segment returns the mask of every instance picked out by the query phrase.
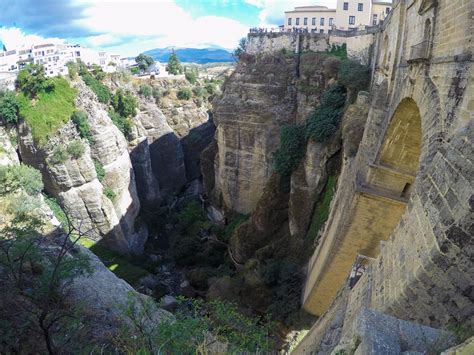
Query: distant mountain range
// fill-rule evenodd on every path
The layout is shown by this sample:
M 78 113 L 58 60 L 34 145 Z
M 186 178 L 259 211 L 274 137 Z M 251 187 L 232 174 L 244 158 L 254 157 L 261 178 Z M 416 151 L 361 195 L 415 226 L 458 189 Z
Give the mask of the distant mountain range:
M 193 48 L 175 48 L 175 51 L 178 57 L 181 62 L 191 62 L 201 64 L 220 62 L 233 62 L 232 54 L 228 51 L 223 49 L 217 48 L 205 48 L 201 49 Z M 167 62 L 171 53 L 173 48 L 170 47 L 166 48 L 158 48 L 146 51 L 143 53 L 153 57 L 156 61 L 163 62 Z

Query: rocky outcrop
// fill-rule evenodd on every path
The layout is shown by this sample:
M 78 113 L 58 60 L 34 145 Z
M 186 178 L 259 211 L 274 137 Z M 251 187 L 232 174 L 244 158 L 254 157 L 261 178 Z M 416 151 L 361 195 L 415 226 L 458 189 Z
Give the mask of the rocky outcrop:
M 223 205 L 227 208 L 241 213 L 249 213 L 254 209 L 273 170 L 272 163 L 272 156 L 279 144 L 279 135 L 280 127 L 294 121 L 296 108 L 295 68 L 296 63 L 293 57 L 276 54 L 264 57 L 244 54 L 239 62 L 235 71 L 225 85 L 222 96 L 214 101 L 214 117 L 217 127 L 216 138 L 218 146 L 215 175 L 215 185 L 214 198 L 218 201 L 222 200 Z
M 139 213 L 140 205 L 136 189 L 134 173 L 128 153 L 126 140 L 110 119 L 104 107 L 96 101 L 95 96 L 83 83 L 79 82 L 75 84 L 78 90 L 77 107 L 87 112 L 91 136 L 90 142 L 80 138 L 74 124 L 70 121 L 51 138 L 45 146 L 39 146 L 34 140 L 25 122 L 19 126 L 19 144 L 22 160 L 42 171 L 46 192 L 55 197 L 83 231 L 89 231 L 91 237 L 122 253 L 140 253 L 147 236 L 146 227 L 135 226 L 135 219 Z M 66 149 L 72 142 L 79 143 L 85 150 L 77 158 L 70 156 L 58 161 L 52 158 L 56 149 Z M 98 181 L 94 161 L 102 166 L 105 172 L 102 182 Z M 109 198 L 104 194 L 106 187 L 110 191 Z

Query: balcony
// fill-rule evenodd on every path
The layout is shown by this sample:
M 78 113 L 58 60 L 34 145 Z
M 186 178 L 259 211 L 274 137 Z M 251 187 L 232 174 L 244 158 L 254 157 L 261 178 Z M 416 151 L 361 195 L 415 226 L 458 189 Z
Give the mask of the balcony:
M 429 58 L 429 54 L 432 42 L 427 40 L 412 46 L 411 48 L 410 55 L 407 61 L 408 63 L 417 62 L 423 62 L 428 60 Z

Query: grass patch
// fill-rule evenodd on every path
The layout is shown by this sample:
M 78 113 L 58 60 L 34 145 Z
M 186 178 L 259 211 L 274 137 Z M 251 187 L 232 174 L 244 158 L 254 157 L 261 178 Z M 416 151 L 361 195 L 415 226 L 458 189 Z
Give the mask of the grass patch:
M 60 128 L 68 122 L 75 109 L 76 90 L 70 87 L 68 82 L 63 78 L 51 78 L 54 83 L 54 90 L 50 91 L 39 92 L 36 99 L 32 100 L 22 93 L 18 94 L 18 100 L 20 116 L 24 119 L 32 131 L 33 138 L 37 143 L 41 145 L 45 144 L 50 137 Z
M 133 286 L 137 286 L 140 279 L 148 274 L 148 271 L 134 263 L 133 259 L 129 257 L 121 255 L 107 248 L 88 238 L 81 238 L 79 243 L 90 250 L 96 255 L 97 255 L 107 268 L 111 271 L 118 277 L 124 280 Z
M 47 196 L 47 195 L 43 193 L 43 196 L 46 203 L 53 212 L 55 216 L 61 224 L 61 226 L 64 230 L 68 229 L 68 220 L 66 214 L 62 208 L 54 197 Z
M 330 206 L 335 190 L 336 180 L 336 176 L 329 176 L 328 180 L 325 187 L 322 198 L 318 202 L 315 208 L 312 219 L 310 228 L 308 232 L 308 236 L 312 241 L 316 241 L 317 236 L 319 231 L 328 218 L 329 214 Z
M 230 222 L 225 228 L 222 234 L 222 238 L 224 242 L 228 242 L 236 229 L 243 223 L 247 221 L 250 217 L 250 214 L 238 214 L 239 213 L 236 214 L 230 218 Z

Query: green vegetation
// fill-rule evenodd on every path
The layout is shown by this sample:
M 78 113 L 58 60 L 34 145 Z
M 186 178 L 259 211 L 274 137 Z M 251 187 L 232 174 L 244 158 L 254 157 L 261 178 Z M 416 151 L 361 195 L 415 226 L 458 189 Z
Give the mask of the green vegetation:
M 250 214 L 242 214 L 236 213 L 231 217 L 229 222 L 226 226 L 224 230 L 221 234 L 221 238 L 224 242 L 228 242 L 236 229 L 242 224 L 246 222 L 250 217 Z
M 97 177 L 97 180 L 98 178 L 99 182 L 102 182 L 105 176 L 105 171 L 103 166 L 99 161 L 95 160 L 93 160 L 94 165 Z
M 306 137 L 321 142 L 326 142 L 335 133 L 337 129 L 344 111 L 344 107 L 346 95 L 346 90 L 343 86 L 337 85 L 333 85 L 324 92 L 321 97 L 321 102 L 319 106 L 308 119 L 306 125 Z
M 111 93 L 107 86 L 104 85 L 91 74 L 87 70 L 83 70 L 79 72 L 85 84 L 96 94 L 98 101 L 105 104 L 109 103 L 111 97 Z
M 115 192 L 109 187 L 108 186 L 104 186 L 103 192 L 106 197 L 113 202 L 116 200 L 117 196 Z
M 114 109 L 120 116 L 124 118 L 131 117 L 135 116 L 138 105 L 136 98 L 130 92 L 126 92 L 120 89 L 116 91 L 116 92 L 112 98 L 111 104 Z
M 76 91 L 70 87 L 68 82 L 62 78 L 58 77 L 51 79 L 54 84 L 54 90 L 44 91 L 38 92 L 35 100 L 30 100 L 24 93 L 20 93 L 18 97 L 19 109 L 20 115 L 26 122 L 31 129 L 33 137 L 38 144 L 43 144 L 60 128 L 67 123 L 75 109 L 75 105 Z
M 157 87 L 153 87 L 152 92 L 152 94 L 153 98 L 158 99 L 160 99 L 163 95 L 162 91 Z
M 15 165 L 0 166 L 0 195 L 3 195 L 15 192 L 23 189 L 28 195 L 36 195 L 42 191 L 43 185 L 41 173 L 37 170 L 24 164 Z
M 61 224 L 62 228 L 69 232 L 68 228 L 69 228 L 67 215 L 66 214 L 60 205 L 54 197 L 51 197 L 43 193 L 43 196 L 46 203 L 53 212 L 55 216 Z
M 356 61 L 352 60 L 346 60 L 341 63 L 338 75 L 338 82 L 342 85 L 346 87 L 352 94 L 351 102 L 353 102 L 357 96 L 357 93 L 362 90 L 366 90 L 370 83 L 370 67 L 363 65 Z
M 177 98 L 181 100 L 190 100 L 192 96 L 192 92 L 191 89 L 187 88 L 182 88 L 178 90 L 177 94 Z
M 67 147 L 67 153 L 72 157 L 75 159 L 78 159 L 84 154 L 85 150 L 84 144 L 78 139 L 76 139 L 69 143 Z
M 119 114 L 112 110 L 108 110 L 108 114 L 112 121 L 115 125 L 124 135 L 126 137 L 130 134 L 131 128 L 131 123 L 129 119 L 123 117 Z
M 84 111 L 80 110 L 78 111 L 74 111 L 71 117 L 71 119 L 75 125 L 79 132 L 81 137 L 88 140 L 90 143 L 92 139 L 92 136 L 90 130 L 90 125 L 89 125 L 87 113 Z
M 207 96 L 207 90 L 204 88 L 200 86 L 195 86 L 192 90 L 194 96 L 198 98 L 202 98 Z
M 134 75 L 138 75 L 140 72 L 140 68 L 138 67 L 132 67 L 130 70 L 130 72 Z
M 209 95 L 215 95 L 218 90 L 218 86 L 214 83 L 207 83 L 205 87 L 205 88 Z
M 166 67 L 166 71 L 171 74 L 173 75 L 177 75 L 182 73 L 183 72 L 183 68 L 174 50 L 172 50 L 172 52 L 170 56 Z
M 303 281 L 303 275 L 300 269 L 297 265 L 286 260 L 274 259 L 268 259 L 260 270 L 260 276 L 264 281 L 268 288 L 272 289 L 271 298 L 267 311 L 270 315 L 272 319 L 277 320 L 288 325 L 294 323 L 294 318 L 298 316 L 298 312 L 300 308 L 301 290 L 301 285 Z
M 220 301 L 213 301 L 206 303 L 201 300 L 179 298 L 178 303 L 178 309 L 175 313 L 175 319 L 166 318 L 156 326 L 146 326 L 156 306 L 151 300 L 143 301 L 130 294 L 128 305 L 124 313 L 128 319 L 120 337 L 119 349 L 124 353 L 143 354 L 153 354 L 157 353 L 172 354 L 179 354 L 208 353 L 210 346 L 215 339 L 228 346 L 226 353 L 234 354 L 257 353 L 268 353 L 272 348 L 272 342 L 270 336 L 270 326 L 263 326 L 258 319 L 243 315 L 234 304 Z
M 16 97 L 16 93 L 8 90 L 0 93 L 0 120 L 7 123 L 17 123 L 19 116 L 19 105 Z
M 46 77 L 43 66 L 38 64 L 32 64 L 27 66 L 23 69 L 19 71 L 15 84 L 17 89 L 21 91 L 24 95 L 30 98 L 36 97 L 39 93 L 52 91 L 54 89 L 55 81 Z
M 239 41 L 238 47 L 234 50 L 233 55 L 234 59 L 238 61 L 240 57 L 245 51 L 247 47 L 247 39 L 245 38 L 241 38 Z
M 135 58 L 136 63 L 137 63 L 140 70 L 145 71 L 156 62 L 154 60 L 151 56 L 149 56 L 142 53 Z
M 97 255 L 107 268 L 111 271 L 118 277 L 123 279 L 131 285 L 137 287 L 140 279 L 148 274 L 148 271 L 143 268 L 132 258 L 117 253 L 90 239 L 82 238 L 79 243 L 90 250 L 96 255 Z
M 328 55 L 336 57 L 343 61 L 347 60 L 348 56 L 347 55 L 347 48 L 345 43 L 341 44 L 343 45 L 332 44 L 330 49 L 326 49 L 326 52 Z
M 315 241 L 317 237 L 320 230 L 328 218 L 330 209 L 330 204 L 332 200 L 335 190 L 336 180 L 336 176 L 329 176 L 322 196 L 319 200 L 315 207 L 311 223 L 310 228 L 307 234 L 311 241 Z
M 185 77 L 188 82 L 193 85 L 196 84 L 197 80 L 197 76 L 198 76 L 196 71 L 192 69 L 191 70 L 187 70 L 185 73 Z
M 298 166 L 305 154 L 306 142 L 304 126 L 298 125 L 290 125 L 281 128 L 280 133 L 280 145 L 274 156 L 274 166 L 276 171 L 283 176 L 289 176 Z
M 153 95 L 153 90 L 151 86 L 146 84 L 141 84 L 139 87 L 138 94 L 143 97 L 149 99 L 147 98 L 151 98 Z
M 59 144 L 59 145 L 55 147 L 52 153 L 49 158 L 49 162 L 55 165 L 64 163 L 68 158 L 69 156 L 66 148 L 63 144 Z
M 76 63 L 72 62 L 68 62 L 67 64 L 66 62 L 66 66 L 68 70 L 68 75 L 71 80 L 75 79 L 78 73 L 78 67 Z

